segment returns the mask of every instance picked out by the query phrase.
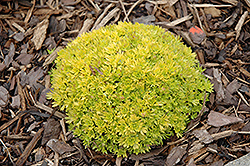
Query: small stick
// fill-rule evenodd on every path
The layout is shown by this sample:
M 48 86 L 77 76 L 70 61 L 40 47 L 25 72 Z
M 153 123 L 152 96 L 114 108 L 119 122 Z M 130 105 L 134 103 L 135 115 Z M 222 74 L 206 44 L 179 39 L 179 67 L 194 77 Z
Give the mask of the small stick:
M 138 4 L 143 2 L 145 0 L 138 0 L 137 2 L 133 4 L 131 8 L 129 10 L 123 21 L 124 23 L 127 18 L 128 20 L 128 17 L 132 11 Z
M 28 157 L 33 149 L 36 145 L 38 141 L 39 141 L 42 136 L 41 135 L 44 129 L 45 128 L 40 128 L 37 132 L 36 134 L 29 143 L 26 147 L 23 153 L 22 154 L 18 159 L 16 163 L 16 165 L 21 166 L 25 163 Z
M 63 134 L 64 140 L 68 141 L 66 135 L 66 130 L 65 123 L 64 119 L 61 119 L 60 122 L 62 128 L 62 132 Z
M 109 20 L 114 17 L 117 12 L 121 10 L 117 7 L 115 8 L 108 13 L 98 25 L 97 25 L 95 29 L 100 29 L 98 28 L 102 27 L 106 25 L 106 22 L 107 24 Z
M 91 0 L 88 1 L 94 6 L 94 7 L 97 11 L 98 12 L 101 10 L 100 7 Z
M 236 79 L 248 85 L 250 85 L 250 83 L 238 77 L 235 77 Z
M 224 7 L 232 7 L 232 5 L 221 5 L 207 4 L 190 4 L 191 7 L 217 7 L 215 8 Z
M 245 0 L 245 1 L 248 6 L 249 8 L 250 6 L 250 1 L 249 0 Z
M 26 110 L 26 106 L 25 101 L 24 93 L 20 83 L 20 78 L 18 73 L 17 78 L 17 84 L 18 94 L 20 95 L 21 101 L 21 105 L 22 111 Z
M 13 22 L 12 25 L 13 26 L 23 33 L 25 33 L 25 31 L 20 25 L 15 22 Z
M 172 1 L 167 0 L 159 1 L 155 1 L 147 0 L 147 2 L 157 5 L 168 5 L 170 7 L 174 5 L 178 0 L 170 0 Z
M 120 3 L 122 8 L 125 15 L 125 19 L 124 20 L 126 19 L 129 23 L 130 21 L 127 14 L 123 3 L 122 0 L 119 0 Z
M 235 110 L 235 114 L 237 118 L 238 116 L 238 110 L 241 102 L 241 98 L 240 98 L 236 109 Z
M 186 16 L 180 18 L 168 23 L 169 22 L 156 22 L 156 24 L 161 25 L 171 26 L 175 26 L 181 23 L 191 19 L 193 17 L 190 15 Z
M 201 21 L 199 16 L 197 8 L 194 6 L 193 9 L 194 7 L 194 11 L 195 13 L 200 27 L 207 36 L 207 33 L 204 29 Z
M 213 139 L 213 140 L 217 140 L 223 138 L 231 136 L 231 135 L 239 132 L 231 130 L 226 130 L 228 131 L 225 131 L 217 133 L 211 135 Z
M 21 112 L 16 116 L 14 116 L 16 117 L 11 120 L 5 123 L 1 126 L 0 127 L 0 133 L 2 131 L 13 123 L 27 113 L 25 112 Z
M 238 1 L 236 0 L 222 0 L 223 2 L 233 4 L 231 5 L 237 6 Z
M 66 115 L 58 111 L 55 112 L 54 111 L 53 109 L 41 103 L 35 101 L 31 93 L 30 91 L 29 94 L 35 107 L 36 107 L 40 109 L 44 110 L 50 113 L 51 114 L 53 114 L 53 111 L 55 116 L 57 116 L 59 118 L 65 118 L 66 116 Z
M 8 149 L 0 137 L 0 141 L 4 147 L 6 149 L 11 162 L 12 162 L 13 165 L 15 165 L 12 159 L 12 157 Z
M 242 94 L 238 91 L 237 92 L 241 98 L 245 103 L 249 108 L 250 106 L 249 104 Z
M 26 25 L 28 23 L 30 19 L 33 12 L 35 6 L 36 0 L 33 0 L 33 4 L 31 8 L 29 9 L 25 19 L 24 22 Z
M 235 28 L 236 34 L 236 41 L 240 35 L 240 32 L 245 20 L 246 19 L 248 15 L 248 11 L 245 11 L 243 15 L 241 17 Z
M 86 19 L 84 22 L 82 27 L 78 34 L 78 36 L 82 36 L 80 35 L 90 30 L 91 27 L 94 22 L 94 20 L 92 19 Z
M 91 30 L 91 31 L 95 29 L 96 29 L 97 25 L 99 24 L 106 14 L 110 8 L 114 6 L 114 4 L 109 4 L 104 10 L 102 14 L 100 15 L 94 24 L 94 25 Z

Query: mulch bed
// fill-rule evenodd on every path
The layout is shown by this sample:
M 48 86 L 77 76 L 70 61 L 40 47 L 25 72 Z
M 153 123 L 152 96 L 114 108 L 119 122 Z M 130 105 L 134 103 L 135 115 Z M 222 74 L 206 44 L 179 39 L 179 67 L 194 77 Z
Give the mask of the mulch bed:
M 148 0 L 40 0 L 29 1 L 25 0 L 1 0 L 0 5 L 0 147 L 0 165 L 103 165 L 123 165 L 127 166 L 158 165 L 187 165 L 191 166 L 200 165 L 215 165 L 220 166 L 250 153 L 250 93 L 249 89 L 250 81 L 250 28 L 248 12 L 250 11 L 250 0 L 160 0 L 156 1 Z M 162 146 L 153 147 L 151 152 L 138 155 L 131 155 L 126 158 L 118 158 L 112 154 L 104 155 L 82 145 L 80 140 L 73 136 L 72 132 L 68 130 L 64 119 L 66 115 L 57 108 L 52 108 L 51 101 L 46 100 L 46 94 L 50 89 L 50 79 L 49 72 L 54 66 L 57 51 L 65 47 L 67 43 L 83 33 L 96 29 L 109 24 L 114 24 L 119 21 L 127 21 L 158 25 L 182 37 L 184 43 L 191 47 L 196 54 L 201 65 L 206 69 L 204 73 L 214 85 L 214 92 L 210 94 L 209 101 L 205 102 L 201 111 L 197 118 L 191 121 L 183 137 L 179 138 L 174 136 L 165 141 Z

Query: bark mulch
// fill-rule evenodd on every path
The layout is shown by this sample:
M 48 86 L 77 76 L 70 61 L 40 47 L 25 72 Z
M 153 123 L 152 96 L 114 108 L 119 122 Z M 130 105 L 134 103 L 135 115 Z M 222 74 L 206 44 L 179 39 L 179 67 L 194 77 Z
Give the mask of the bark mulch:
M 31 1 L 25 0 L 0 0 L 0 146 L 0 165 L 91 165 L 95 166 L 114 165 L 134 166 L 153 165 L 161 166 L 184 165 L 192 166 L 199 165 L 215 165 L 220 166 L 250 153 L 250 65 L 250 26 L 249 22 L 250 0 L 244 0 L 108 0 L 35 0 Z M 126 158 L 117 158 L 112 154 L 104 155 L 82 145 L 80 140 L 73 136 L 72 132 L 68 130 L 64 119 L 66 115 L 57 108 L 51 108 L 51 101 L 46 100 L 46 94 L 50 89 L 50 79 L 49 72 L 54 66 L 57 51 L 63 48 L 67 43 L 83 33 L 99 28 L 108 24 L 114 24 L 119 21 L 127 21 L 158 25 L 182 37 L 183 42 L 192 48 L 196 53 L 201 65 L 206 69 L 204 73 L 214 85 L 214 92 L 210 94 L 209 101 L 205 102 L 201 111 L 197 118 L 191 121 L 183 137 L 179 138 L 174 136 L 165 141 L 162 146 L 153 147 L 151 152 L 138 155 L 131 155 Z

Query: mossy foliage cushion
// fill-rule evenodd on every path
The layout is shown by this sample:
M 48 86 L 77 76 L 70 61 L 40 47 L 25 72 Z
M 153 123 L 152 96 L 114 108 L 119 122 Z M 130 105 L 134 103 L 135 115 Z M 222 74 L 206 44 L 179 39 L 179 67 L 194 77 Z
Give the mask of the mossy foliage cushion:
M 150 150 L 150 146 L 162 144 L 162 140 L 174 134 L 181 136 L 188 122 L 197 115 L 201 108 L 200 102 L 203 98 L 205 90 L 211 92 L 212 86 L 208 80 L 201 74 L 202 70 L 199 66 L 194 53 L 177 38 L 163 29 L 157 26 L 140 24 L 124 23 L 121 22 L 117 25 L 112 25 L 104 27 L 89 33 L 84 34 L 73 41 L 64 49 L 59 52 L 56 61 L 56 68 L 51 71 L 53 92 L 49 94 L 49 98 L 54 99 L 54 106 L 59 106 L 62 110 L 66 110 L 68 116 L 67 121 L 74 133 L 82 139 L 84 144 L 105 153 L 110 152 L 119 156 L 126 156 L 133 153 L 135 154 L 142 153 Z

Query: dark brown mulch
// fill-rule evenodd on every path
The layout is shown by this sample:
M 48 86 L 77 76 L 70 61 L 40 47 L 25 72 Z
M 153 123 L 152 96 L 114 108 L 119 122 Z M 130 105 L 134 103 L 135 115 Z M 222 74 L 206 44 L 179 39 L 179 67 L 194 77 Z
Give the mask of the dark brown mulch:
M 250 94 L 249 89 L 250 79 L 250 35 L 249 16 L 250 4 L 248 0 L 165 0 L 154 1 L 148 0 L 88 0 L 84 1 L 76 0 L 35 0 L 31 1 L 25 0 L 1 0 L 0 5 L 0 145 L 0 165 L 125 165 L 187 165 L 191 166 L 200 165 L 222 165 L 241 157 L 250 152 L 250 127 L 249 123 L 250 111 Z M 127 158 L 122 159 L 112 155 L 104 155 L 82 145 L 80 140 L 73 136 L 72 132 L 68 130 L 64 120 L 65 114 L 51 107 L 51 102 L 45 98 L 50 86 L 49 70 L 54 66 L 53 60 L 57 57 L 56 52 L 62 48 L 70 41 L 85 32 L 110 24 L 114 24 L 119 21 L 127 21 L 158 25 L 182 37 L 184 42 L 196 52 L 201 65 L 206 69 L 204 73 L 214 85 L 214 91 L 209 97 L 209 101 L 205 103 L 198 117 L 190 123 L 185 134 L 182 138 L 170 137 L 161 147 L 153 147 L 151 152 L 139 155 L 131 155 Z

